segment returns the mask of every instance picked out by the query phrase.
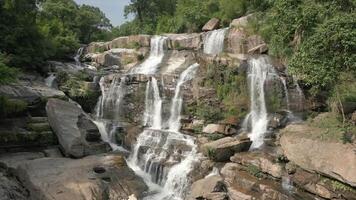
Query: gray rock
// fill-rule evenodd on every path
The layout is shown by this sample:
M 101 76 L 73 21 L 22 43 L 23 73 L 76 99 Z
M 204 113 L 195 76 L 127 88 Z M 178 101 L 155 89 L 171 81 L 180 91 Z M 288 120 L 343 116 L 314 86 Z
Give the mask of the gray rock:
M 3 200 L 28 200 L 28 193 L 15 178 L 10 176 L 5 172 L 0 171 L 0 199 Z
M 11 170 L 15 170 L 19 165 L 26 161 L 28 161 L 37 159 L 42 158 L 45 156 L 43 153 L 39 152 L 21 152 L 17 153 L 8 153 L 0 155 L 0 165 Z
M 44 99 L 51 98 L 65 98 L 65 94 L 61 91 L 48 87 L 43 84 L 44 85 L 38 84 L 28 85 L 24 82 L 20 82 L 20 83 L 13 85 L 6 85 L 0 86 L 0 95 L 6 96 L 7 97 L 11 99 L 21 100 L 25 102 L 30 105 L 33 105 L 38 103 Z
M 188 199 L 194 200 L 197 199 L 209 199 L 220 200 L 224 200 L 228 198 L 227 194 L 227 190 L 225 185 L 223 181 L 223 178 L 217 175 L 212 176 L 208 177 L 201 179 L 193 183 L 191 187 L 191 192 Z
M 99 130 L 86 113 L 76 104 L 56 99 L 50 99 L 46 105 L 46 109 L 48 117 L 49 122 L 53 130 L 57 136 L 62 149 L 64 153 L 68 156 L 79 158 L 84 156 L 102 153 L 109 151 L 110 149 L 109 145 L 101 140 Z
M 168 47 L 169 49 L 182 50 L 195 50 L 200 49 L 202 43 L 202 39 L 201 34 L 197 33 L 188 34 L 184 33 L 182 34 L 165 34 L 169 39 Z
M 29 191 L 32 200 L 75 200 L 102 199 L 106 196 L 109 199 L 128 199 L 131 195 L 141 198 L 147 188 L 142 179 L 137 176 L 126 164 L 124 157 L 120 155 L 110 154 L 100 154 L 102 155 L 89 156 L 82 159 L 56 158 L 44 158 L 31 161 L 25 162 L 18 167 L 17 174 L 25 186 Z
M 304 169 L 326 175 L 333 178 L 350 185 L 356 188 L 356 149 L 354 144 L 343 144 L 342 141 L 325 140 L 321 139 L 321 134 L 325 134 L 326 130 L 314 127 L 311 127 L 305 124 L 296 124 L 294 125 L 290 125 L 281 131 L 282 137 L 281 135 L 280 143 L 283 150 L 288 159 Z
M 203 26 L 202 31 L 211 31 L 216 29 L 219 28 L 220 23 L 220 19 L 214 18 L 211 19 Z
M 211 159 L 217 162 L 222 162 L 230 160 L 230 157 L 236 153 L 239 152 L 247 151 L 250 147 L 252 143 L 248 137 L 242 137 L 236 138 L 230 137 L 226 137 L 212 142 L 207 143 L 202 146 L 202 149 L 203 153 Z

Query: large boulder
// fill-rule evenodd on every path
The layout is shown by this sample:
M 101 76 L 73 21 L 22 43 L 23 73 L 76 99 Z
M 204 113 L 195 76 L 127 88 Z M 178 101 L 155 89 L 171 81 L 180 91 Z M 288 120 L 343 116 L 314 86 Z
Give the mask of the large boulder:
M 306 170 L 316 172 L 330 177 L 355 187 L 356 185 L 356 148 L 354 144 L 343 144 L 342 141 L 322 139 L 326 130 L 314 127 L 311 127 L 305 124 L 293 124 L 295 125 L 290 125 L 281 131 L 282 137 L 281 135 L 280 143 L 287 158 Z
M 110 42 L 109 43 L 109 49 L 122 48 L 135 49 L 141 47 L 148 47 L 150 46 L 150 42 L 151 36 L 149 35 L 133 35 L 129 36 L 121 37 L 115 39 Z
M 272 176 L 276 178 L 281 178 L 283 174 L 283 167 L 280 163 L 276 162 L 276 158 L 267 153 L 256 151 L 252 152 L 245 152 L 237 153 L 229 159 L 233 162 L 238 163 L 245 166 L 254 166 L 258 168 L 259 170 Z
M 241 54 L 246 54 L 248 51 L 247 42 L 248 44 L 247 37 L 244 31 L 243 31 L 238 28 L 230 28 L 227 35 L 227 45 L 226 50 L 228 53 Z
M 220 124 L 210 124 L 206 125 L 203 129 L 203 132 L 206 133 L 210 134 L 217 133 L 224 134 L 225 132 L 226 125 Z
M 249 21 L 253 15 L 254 14 L 250 14 L 250 15 L 245 16 L 235 19 L 231 22 L 230 27 L 235 28 L 243 29 L 247 26 Z
M 184 33 L 182 34 L 165 34 L 169 39 L 168 47 L 169 49 L 180 50 L 196 50 L 200 49 L 202 42 L 201 34 L 197 33 L 193 33 L 189 34 Z
M 212 176 L 206 177 L 197 181 L 192 184 L 191 188 L 191 192 L 188 198 L 189 199 L 193 200 L 200 199 L 204 199 L 223 200 L 228 199 L 227 190 L 225 185 L 223 181 L 223 178 L 218 175 L 214 175 Z
M 133 196 L 141 198 L 147 188 L 142 179 L 137 176 L 127 165 L 123 156 L 112 154 L 103 154 L 99 155 L 89 156 L 82 159 L 56 158 L 44 158 L 31 161 L 26 161 L 17 167 L 17 175 L 30 193 L 30 199 L 37 200 L 69 200 L 108 199 L 128 199 Z
M 22 187 L 22 186 L 15 177 L 11 176 L 7 173 L 4 170 L 3 172 L 0 168 L 0 199 L 3 200 L 28 200 L 28 193 L 25 188 Z
M 89 155 L 107 152 L 110 150 L 109 145 L 101 140 L 101 136 L 98 129 L 86 113 L 77 104 L 57 99 L 50 99 L 46 105 L 46 109 L 48 117 L 49 122 L 53 130 L 57 136 L 62 149 L 66 155 L 78 158 Z
M 202 31 L 211 31 L 216 29 L 219 28 L 220 23 L 220 19 L 214 18 L 211 19 L 203 26 Z
M 222 162 L 230 160 L 230 157 L 236 153 L 239 152 L 247 151 L 250 147 L 252 143 L 248 137 L 243 136 L 241 137 L 227 137 L 214 141 L 207 143 L 202 146 L 202 149 L 203 153 L 211 159 L 217 162 Z
M 85 53 L 87 53 L 85 54 L 90 53 L 103 52 L 109 50 L 109 42 L 94 42 L 90 43 L 85 49 Z
M 9 99 L 13 99 L 20 100 L 25 102 L 29 105 L 33 105 L 38 103 L 45 99 L 52 98 L 65 98 L 65 94 L 61 91 L 54 89 L 44 85 L 44 83 L 42 84 L 38 84 L 28 85 L 27 83 L 23 82 L 19 82 L 18 84 L 10 85 L 6 85 L 0 86 L 0 95 L 8 97 Z

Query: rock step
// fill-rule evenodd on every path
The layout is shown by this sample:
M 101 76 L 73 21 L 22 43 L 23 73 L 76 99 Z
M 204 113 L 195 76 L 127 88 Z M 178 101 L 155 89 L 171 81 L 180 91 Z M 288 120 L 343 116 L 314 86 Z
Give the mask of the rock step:
M 30 117 L 29 122 L 30 123 L 41 123 L 48 122 L 48 118 L 46 117 Z
M 38 132 L 47 132 L 51 131 L 51 128 L 48 122 L 41 122 L 37 123 L 28 123 L 27 125 L 27 129 L 31 131 Z

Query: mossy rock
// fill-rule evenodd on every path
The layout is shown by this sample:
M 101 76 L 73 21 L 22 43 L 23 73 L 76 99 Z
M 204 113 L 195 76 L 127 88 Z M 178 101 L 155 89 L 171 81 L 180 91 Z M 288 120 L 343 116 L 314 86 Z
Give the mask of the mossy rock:
M 51 128 L 48 122 L 44 122 L 40 123 L 31 123 L 27 124 L 27 128 L 28 130 L 40 133 L 42 132 L 51 131 Z
M 5 146 L 3 147 L 12 146 L 46 146 L 58 144 L 58 142 L 56 137 L 53 133 L 52 131 L 32 132 L 27 132 L 23 133 L 8 131 L 6 132 L 1 132 L 0 135 L 0 146 Z

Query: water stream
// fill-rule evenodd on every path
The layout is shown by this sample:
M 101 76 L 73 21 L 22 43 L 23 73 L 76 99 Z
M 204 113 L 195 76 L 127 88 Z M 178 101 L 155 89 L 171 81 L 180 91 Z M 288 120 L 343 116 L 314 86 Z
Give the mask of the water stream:
M 257 58 L 251 58 L 248 62 L 249 66 L 248 73 L 248 83 L 250 91 L 250 100 L 251 104 L 250 107 L 250 112 L 245 119 L 244 126 L 247 127 L 250 122 L 250 131 L 249 136 L 253 143 L 250 148 L 258 148 L 263 144 L 264 136 L 267 131 L 268 120 L 268 116 L 266 104 L 265 91 L 265 82 L 269 79 L 275 79 L 276 73 L 267 56 L 261 56 Z
M 208 32 L 204 40 L 204 53 L 207 54 L 211 54 L 215 55 L 220 53 L 223 51 L 224 47 L 224 42 L 226 33 L 228 29 L 229 28 L 226 28 L 222 29 L 215 30 Z
M 155 74 L 158 70 L 163 59 L 166 51 L 166 45 L 167 37 L 161 36 L 155 36 L 151 38 L 151 43 L 150 41 L 151 48 L 149 57 L 142 63 L 134 68 L 129 72 L 132 74 L 140 74 L 151 75 Z

